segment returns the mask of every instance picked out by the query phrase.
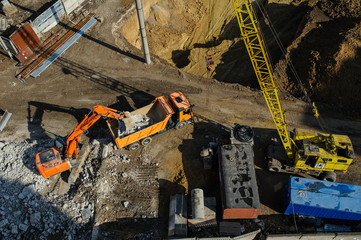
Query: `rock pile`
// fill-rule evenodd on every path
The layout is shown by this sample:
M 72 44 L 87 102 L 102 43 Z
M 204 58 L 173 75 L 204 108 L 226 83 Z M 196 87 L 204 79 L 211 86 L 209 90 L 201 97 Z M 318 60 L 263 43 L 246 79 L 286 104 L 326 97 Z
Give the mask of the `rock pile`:
M 35 157 L 36 153 L 53 146 L 53 140 L 43 140 L 45 141 L 4 142 L 0 142 L 0 216 L 0 239 L 50 239 L 55 236 L 64 239 L 88 239 L 91 234 L 89 226 L 86 227 L 94 216 L 94 204 L 88 201 L 84 200 L 80 202 L 73 201 L 69 196 L 59 196 L 48 192 L 50 181 L 42 177 L 38 172 L 35 165 Z
M 128 117 L 124 118 L 121 124 L 123 123 L 118 130 L 118 133 L 119 137 L 123 137 L 129 135 L 133 133 L 141 130 L 149 126 L 154 124 L 154 122 L 152 119 L 145 115 L 137 114 L 132 114 L 128 112 L 126 112 Z
M 102 229 L 98 229 L 99 234 L 92 232 L 95 226 L 108 222 L 112 222 L 114 218 L 118 218 L 134 216 L 142 221 L 149 219 L 157 218 L 158 190 L 159 186 L 156 180 L 156 175 L 158 164 L 152 162 L 150 157 L 141 155 L 130 165 L 131 159 L 125 154 L 118 151 L 116 145 L 107 139 L 96 139 L 91 142 L 89 154 L 83 165 L 78 178 L 64 194 L 59 190 L 64 182 L 63 175 L 55 175 L 48 179 L 42 178 L 35 165 L 35 154 L 54 146 L 53 140 L 45 140 L 17 142 L 8 142 L 0 141 L 0 239 L 8 240 L 19 239 L 91 239 L 92 235 L 105 237 L 107 232 Z M 141 238 L 152 239 L 153 229 L 144 230 Z

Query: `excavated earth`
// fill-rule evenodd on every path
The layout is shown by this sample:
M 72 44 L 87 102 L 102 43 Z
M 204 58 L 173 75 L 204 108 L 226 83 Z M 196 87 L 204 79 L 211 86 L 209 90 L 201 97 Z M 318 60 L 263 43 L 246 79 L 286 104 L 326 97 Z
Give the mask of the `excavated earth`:
M 167 237 L 169 196 L 178 193 L 188 194 L 193 188 L 203 188 L 206 196 L 215 196 L 220 206 L 217 172 L 204 170 L 199 154 L 201 147 L 210 141 L 227 138 L 230 126 L 236 123 L 252 126 L 255 131 L 255 160 L 260 199 L 262 206 L 258 221 L 244 222 L 247 232 L 260 228 L 269 233 L 285 233 L 296 232 L 292 222 L 287 222 L 282 214 L 284 185 L 290 175 L 270 173 L 266 170 L 265 154 L 270 138 L 278 135 L 260 90 L 241 37 L 231 1 L 203 0 L 156 0 L 142 1 L 152 62 L 151 66 L 144 64 L 134 2 L 130 0 L 88 0 L 83 9 L 95 14 L 99 21 L 45 71 L 38 78 L 28 78 L 26 85 L 14 77 L 23 68 L 4 54 L 0 54 L 0 110 L 7 110 L 13 114 L 5 129 L 0 134 L 0 239 L 159 239 Z M 285 55 L 279 48 L 261 14 L 257 10 L 265 40 L 271 55 L 282 104 L 287 113 L 287 122 L 290 128 L 321 131 L 297 79 L 293 75 L 289 63 L 294 66 L 308 95 L 317 105 L 328 132 L 349 135 L 355 147 L 356 157 L 348 172 L 337 176 L 339 182 L 361 185 L 360 169 L 361 136 L 360 101 L 358 94 L 361 90 L 359 75 L 361 68 L 360 50 L 361 42 L 361 7 L 358 0 L 329 1 L 325 0 L 270 0 L 258 2 L 267 10 L 267 23 L 272 23 L 285 47 Z M 194 105 L 195 121 L 181 130 L 172 130 L 155 137 L 150 145 L 133 152 L 116 148 L 103 120 L 95 124 L 83 138 L 83 146 L 88 144 L 90 152 L 79 172 L 78 180 L 68 185 L 69 172 L 45 179 L 39 175 L 34 162 L 35 154 L 52 146 L 53 141 L 46 136 L 45 130 L 65 137 L 93 106 L 102 105 L 125 111 L 130 111 L 149 104 L 155 97 L 168 94 L 176 90 L 182 90 Z M 42 0 L 23 1 L 13 0 L 18 10 L 11 18 L 15 26 L 35 14 L 48 1 Z M 189 236 L 219 236 L 216 228 L 191 230 Z M 207 72 L 204 55 L 212 55 L 215 64 L 213 71 Z

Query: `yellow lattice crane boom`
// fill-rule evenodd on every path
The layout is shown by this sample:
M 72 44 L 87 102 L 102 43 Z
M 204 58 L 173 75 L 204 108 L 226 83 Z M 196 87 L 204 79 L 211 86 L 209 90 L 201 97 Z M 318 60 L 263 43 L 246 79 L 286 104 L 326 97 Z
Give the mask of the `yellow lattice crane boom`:
M 232 0 L 240 29 L 247 50 L 261 89 L 276 126 L 279 135 L 283 146 L 275 145 L 271 145 L 268 150 L 269 170 L 278 172 L 282 170 L 289 172 L 303 172 L 316 175 L 322 174 L 324 180 L 335 181 L 336 177 L 335 170 L 346 171 L 354 159 L 354 152 L 351 141 L 347 135 L 341 135 L 307 132 L 293 132 L 290 134 L 285 118 L 285 114 L 280 103 L 277 89 L 275 84 L 273 71 L 271 63 L 262 35 L 255 13 L 250 0 Z M 319 115 L 313 102 L 314 111 L 316 118 Z M 286 152 L 287 158 L 284 154 L 283 148 Z
M 263 38 L 261 33 L 250 1 L 244 0 L 233 0 L 235 10 L 243 39 L 249 55 L 258 80 L 260 87 L 272 116 L 283 145 L 289 158 L 292 158 L 293 153 L 291 145 L 289 132 L 285 118 L 285 114 L 281 106 L 274 80 L 272 67 Z

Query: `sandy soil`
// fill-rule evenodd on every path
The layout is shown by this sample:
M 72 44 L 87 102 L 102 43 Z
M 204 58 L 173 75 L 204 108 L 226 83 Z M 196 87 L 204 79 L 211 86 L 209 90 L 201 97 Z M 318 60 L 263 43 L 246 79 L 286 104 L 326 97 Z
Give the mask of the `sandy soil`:
M 211 172 L 205 172 L 198 156 L 201 146 L 207 143 L 206 135 L 213 137 L 227 136 L 229 127 L 236 123 L 252 126 L 256 130 L 255 150 L 258 182 L 262 207 L 260 217 L 269 226 L 274 219 L 282 219 L 282 187 L 290 175 L 267 173 L 264 158 L 267 144 L 271 136 L 276 136 L 274 125 L 255 78 L 238 31 L 232 7 L 227 1 L 191 0 L 187 4 L 169 0 L 150 1 L 144 8 L 152 58 L 152 65 L 143 63 L 135 21 L 133 1 L 95 0 L 88 3 L 85 8 L 98 15 L 100 21 L 38 78 L 29 78 L 26 85 L 20 82 L 13 76 L 21 70 L 14 61 L 0 54 L 0 87 L 1 109 L 10 111 L 14 114 L 0 137 L 4 141 L 17 141 L 46 138 L 44 130 L 63 136 L 68 134 L 93 105 L 109 106 L 121 110 L 132 110 L 148 104 L 155 96 L 166 95 L 176 90 L 182 90 L 194 105 L 195 123 L 180 131 L 171 131 L 156 137 L 150 145 L 133 153 L 121 152 L 129 157 L 131 164 L 118 164 L 106 159 L 98 166 L 97 183 L 111 185 L 107 197 L 99 197 L 104 193 L 89 192 L 91 196 L 99 199 L 97 208 L 101 209 L 95 217 L 97 224 L 112 236 L 121 236 L 127 232 L 130 239 L 140 232 L 152 233 L 151 237 L 166 237 L 169 195 L 182 192 L 187 193 L 192 189 L 198 187 L 205 189 L 205 195 L 214 196 L 218 191 L 211 183 L 217 182 L 217 177 Z M 339 182 L 361 184 L 360 170 L 361 124 L 357 109 L 361 103 L 358 97 L 358 51 L 360 44 L 359 28 L 360 24 L 355 11 L 348 13 L 344 9 L 351 9 L 344 0 L 337 8 L 326 1 L 269 1 L 268 12 L 287 47 L 288 55 L 282 57 L 279 50 L 271 50 L 274 62 L 278 64 L 275 68 L 280 79 L 281 101 L 287 112 L 287 121 L 291 129 L 295 128 L 320 131 L 317 121 L 313 118 L 310 106 L 300 99 L 299 90 L 286 67 L 281 68 L 284 58 L 292 60 L 302 79 L 311 79 L 304 83 L 312 98 L 320 100 L 319 107 L 330 132 L 351 136 L 356 152 L 356 160 L 347 173 L 338 175 Z M 111 138 L 103 121 L 91 128 L 89 138 Z M 214 73 L 206 72 L 204 57 L 208 53 L 215 58 L 216 66 Z M 117 174 L 124 172 L 133 177 L 125 181 L 119 178 L 108 178 L 110 168 Z M 35 10 L 39 7 L 25 0 L 24 7 Z M 129 201 L 131 207 L 125 210 L 120 207 L 123 201 Z M 136 221 L 146 221 L 142 229 Z M 266 29 L 265 37 L 270 40 L 270 34 Z M 270 50 L 276 44 L 270 41 Z M 148 176 L 150 183 L 143 184 Z M 81 183 L 77 189 L 82 192 Z M 289 230 L 286 224 L 282 230 Z

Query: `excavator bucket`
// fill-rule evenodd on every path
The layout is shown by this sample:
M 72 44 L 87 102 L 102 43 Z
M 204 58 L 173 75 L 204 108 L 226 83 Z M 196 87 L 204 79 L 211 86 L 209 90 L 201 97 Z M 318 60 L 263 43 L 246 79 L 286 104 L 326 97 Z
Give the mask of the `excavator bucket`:
M 13 113 L 11 113 L 7 111 L 5 111 L 5 113 L 1 116 L 0 121 L 0 131 L 2 131 L 6 125 L 10 118 L 12 114 Z

